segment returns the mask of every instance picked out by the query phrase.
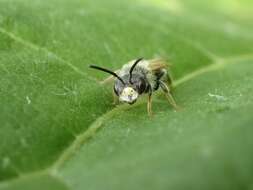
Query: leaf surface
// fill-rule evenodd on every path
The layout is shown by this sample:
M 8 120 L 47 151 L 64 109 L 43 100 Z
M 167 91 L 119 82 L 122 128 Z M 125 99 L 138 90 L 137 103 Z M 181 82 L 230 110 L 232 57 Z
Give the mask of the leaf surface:
M 252 135 L 253 89 L 253 45 L 252 27 L 249 21 L 252 17 L 247 7 L 253 3 L 243 1 L 232 9 L 225 8 L 226 0 L 207 2 L 208 9 L 199 1 L 176 2 L 158 1 L 118 1 L 114 0 L 104 1 L 60 1 L 2 0 L 0 4 L 0 128 L 0 189 L 85 189 L 183 189 L 190 187 L 197 189 L 239 189 L 252 187 L 251 177 L 253 169 Z M 168 58 L 172 65 L 172 74 L 175 80 L 174 95 L 182 110 L 178 112 L 173 111 L 161 92 L 155 95 L 153 100 L 154 118 L 148 118 L 146 112 L 146 96 L 131 107 L 127 105 L 112 106 L 111 86 L 101 86 L 98 81 L 107 75 L 87 69 L 89 64 L 95 64 L 116 70 L 129 60 L 139 57 L 152 58 L 157 56 Z

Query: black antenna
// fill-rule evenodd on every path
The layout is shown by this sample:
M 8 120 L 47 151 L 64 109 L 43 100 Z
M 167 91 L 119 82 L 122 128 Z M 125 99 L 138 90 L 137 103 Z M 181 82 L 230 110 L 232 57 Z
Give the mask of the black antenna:
M 143 58 L 138 58 L 140 59 L 137 59 L 130 69 L 129 74 L 130 74 L 129 81 L 132 85 L 132 73 L 135 67 Z
M 121 77 L 120 77 L 115 73 L 114 72 L 104 68 L 99 67 L 94 65 L 90 65 L 89 67 L 95 69 L 103 71 L 109 73 L 119 79 L 122 83 L 123 84 L 125 85 L 125 83 Z

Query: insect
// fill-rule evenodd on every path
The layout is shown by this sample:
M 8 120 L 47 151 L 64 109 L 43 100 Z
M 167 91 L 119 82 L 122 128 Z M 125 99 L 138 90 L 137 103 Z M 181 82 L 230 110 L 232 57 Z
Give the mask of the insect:
M 161 88 L 165 95 L 169 103 L 177 110 L 177 106 L 175 101 L 171 93 L 171 89 L 172 83 L 171 77 L 168 73 L 167 69 L 167 65 L 163 59 L 159 59 L 145 60 L 141 57 L 140 59 L 134 60 L 124 65 L 121 69 L 114 72 L 105 68 L 99 67 L 94 65 L 90 65 L 90 68 L 96 69 L 110 74 L 113 76 L 108 77 L 104 82 L 112 81 L 115 77 L 115 81 L 113 89 L 115 94 L 114 97 L 119 99 L 119 101 L 128 103 L 129 104 L 134 104 L 137 100 L 140 95 L 144 94 L 148 94 L 147 111 L 149 116 L 153 115 L 152 114 L 152 108 L 151 110 L 152 102 L 152 94 L 160 88 Z

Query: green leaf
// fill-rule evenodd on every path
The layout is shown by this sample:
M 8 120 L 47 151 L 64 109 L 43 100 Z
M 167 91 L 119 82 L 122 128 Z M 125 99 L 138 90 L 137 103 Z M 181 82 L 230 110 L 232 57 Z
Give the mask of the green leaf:
M 122 1 L 114 0 L 103 1 L 93 0 L 58 1 L 4 0 L 0 2 L 0 153 L 0 189 L 6 190 L 21 189 L 144 189 L 241 189 L 252 188 L 253 162 L 252 140 L 253 88 L 253 40 L 252 13 L 248 10 L 252 3 L 247 0 L 236 2 L 226 0 L 201 2 L 193 0 L 189 1 L 141 0 L 136 1 L 126 0 Z M 130 60 L 140 57 L 150 59 L 157 56 L 169 58 L 172 66 L 171 71 L 175 81 L 173 95 L 182 109 L 178 112 L 173 111 L 160 91 L 153 98 L 153 107 L 154 117 L 148 118 L 146 111 L 146 96 L 132 106 L 126 105 L 113 106 L 111 86 L 102 86 L 97 82 L 107 75 L 87 69 L 89 64 L 95 64 L 116 70 Z

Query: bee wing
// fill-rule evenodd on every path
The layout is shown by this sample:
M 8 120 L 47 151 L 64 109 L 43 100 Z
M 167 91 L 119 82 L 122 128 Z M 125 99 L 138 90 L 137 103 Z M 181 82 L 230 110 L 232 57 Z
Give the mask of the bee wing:
M 167 60 L 160 58 L 155 59 L 149 60 L 149 64 L 148 66 L 151 70 L 152 71 L 159 71 L 159 70 L 168 68 L 169 66 L 167 62 Z
M 155 59 L 151 60 L 149 62 L 149 67 L 153 73 L 158 73 L 163 72 L 165 71 L 161 71 L 165 69 L 168 71 L 169 66 L 170 68 L 170 64 L 168 64 L 168 60 L 160 58 Z M 168 72 L 168 74 L 165 75 L 167 76 L 163 79 L 169 86 L 171 85 L 173 81 L 171 76 Z
M 110 76 L 104 79 L 105 80 L 100 81 L 100 84 L 106 84 L 110 83 L 114 81 L 114 76 Z M 119 72 L 119 70 L 114 71 L 117 75 Z

